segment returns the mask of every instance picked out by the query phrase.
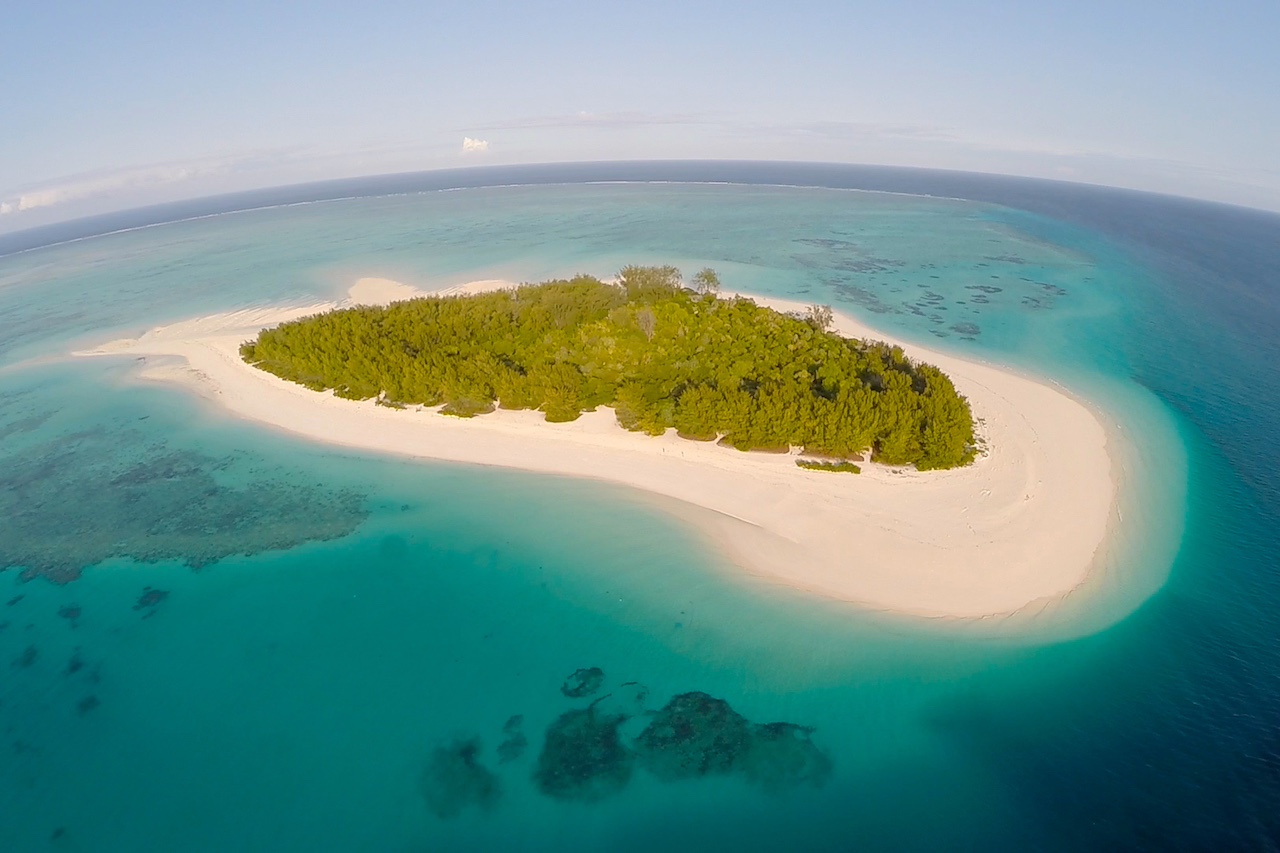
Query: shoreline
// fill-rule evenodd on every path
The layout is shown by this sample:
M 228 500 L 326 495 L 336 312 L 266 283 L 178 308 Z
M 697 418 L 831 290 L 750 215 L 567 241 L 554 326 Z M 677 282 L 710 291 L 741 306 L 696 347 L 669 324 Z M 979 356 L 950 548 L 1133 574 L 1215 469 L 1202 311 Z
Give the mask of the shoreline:
M 794 464 L 796 454 L 746 453 L 708 443 L 630 433 L 617 426 L 612 411 L 603 408 L 569 423 L 547 424 L 540 412 L 500 410 L 468 420 L 443 416 L 432 410 L 397 410 L 308 390 L 247 365 L 239 358 L 238 345 L 263 327 L 347 304 L 378 304 L 414 296 L 481 292 L 515 285 L 493 279 L 428 293 L 391 280 L 364 278 L 351 288 L 347 302 L 229 312 L 172 324 L 77 355 L 164 357 L 165 363 L 144 365 L 143 378 L 173 383 L 213 400 L 230 414 L 317 441 L 384 453 L 611 481 L 699 507 L 690 519 L 735 565 L 753 576 L 874 610 L 925 617 L 976 618 L 1050 609 L 1088 581 L 1107 543 L 1118 494 L 1108 433 L 1088 404 L 1056 386 L 1001 368 L 902 342 L 837 312 L 833 329 L 843 335 L 898 344 L 913 358 L 941 368 L 969 400 L 987 448 L 970 467 L 928 473 L 864 462 L 860 475 L 805 471 Z M 758 304 L 784 311 L 807 308 L 804 303 L 749 295 Z

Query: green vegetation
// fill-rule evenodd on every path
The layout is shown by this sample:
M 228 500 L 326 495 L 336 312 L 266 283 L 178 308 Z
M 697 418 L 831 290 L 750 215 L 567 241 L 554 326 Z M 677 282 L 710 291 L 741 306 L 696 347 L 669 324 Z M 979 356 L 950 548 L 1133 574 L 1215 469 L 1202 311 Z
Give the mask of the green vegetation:
M 825 461 L 806 459 L 800 459 L 795 462 L 798 467 L 810 470 L 836 472 L 860 473 L 861 469 L 857 464 L 844 460 Z
M 417 299 L 388 306 L 343 309 L 282 324 L 241 347 L 245 361 L 283 378 L 352 399 L 376 399 L 385 405 L 445 406 L 442 412 L 467 418 L 500 408 L 541 410 L 549 421 L 570 421 L 600 406 L 612 406 L 622 427 L 657 435 L 672 427 L 689 440 L 716 440 L 744 450 L 802 446 L 816 455 L 843 458 L 871 450 L 873 460 L 927 469 L 952 467 L 972 461 L 975 449 L 974 423 L 967 403 L 938 368 L 911 362 L 898 347 L 846 339 L 829 332 L 831 309 L 815 306 L 804 316 L 785 315 L 741 298 L 718 298 L 719 277 L 709 269 L 695 276 L 698 293 L 685 288 L 675 267 L 632 267 L 622 269 L 617 286 L 586 276 L 480 295 Z

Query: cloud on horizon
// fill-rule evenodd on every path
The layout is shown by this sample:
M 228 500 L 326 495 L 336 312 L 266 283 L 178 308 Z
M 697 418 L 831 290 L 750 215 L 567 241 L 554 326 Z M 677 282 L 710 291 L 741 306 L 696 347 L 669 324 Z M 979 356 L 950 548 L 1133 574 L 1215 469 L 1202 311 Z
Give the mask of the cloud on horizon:
M 477 130 L 514 130 L 556 128 L 636 128 L 652 126 L 716 124 L 716 118 L 709 114 L 682 113 L 658 114 L 632 111 L 628 112 L 593 113 L 588 110 L 570 114 L 528 116 L 499 121 L 479 126 Z
M 188 181 L 196 176 L 214 174 L 225 170 L 225 166 L 219 162 L 204 164 L 169 164 L 129 169 L 113 172 L 73 176 L 58 182 L 37 186 L 0 200 L 0 215 L 12 214 L 123 191 Z
M 250 154 L 157 164 L 73 175 L 11 191 L 9 195 L 0 198 L 0 216 L 6 216 L 105 197 L 160 190 L 202 179 L 215 178 L 282 156 L 285 152 L 256 152 Z
M 1280 211 L 1280 172 L 1234 169 L 1048 145 L 1040 140 L 976 139 L 953 127 L 847 121 L 776 123 L 716 114 L 581 113 L 516 118 L 471 128 L 471 133 L 502 129 L 501 151 L 492 151 L 489 139 L 466 134 L 458 144 L 460 129 L 420 135 L 412 140 L 387 140 L 329 148 L 299 146 L 69 176 L 0 191 L 0 234 L 81 216 L 200 196 L 310 181 L 455 167 L 460 157 L 479 163 L 506 164 L 617 159 L 769 159 L 925 167 L 1059 179 L 1183 195 Z

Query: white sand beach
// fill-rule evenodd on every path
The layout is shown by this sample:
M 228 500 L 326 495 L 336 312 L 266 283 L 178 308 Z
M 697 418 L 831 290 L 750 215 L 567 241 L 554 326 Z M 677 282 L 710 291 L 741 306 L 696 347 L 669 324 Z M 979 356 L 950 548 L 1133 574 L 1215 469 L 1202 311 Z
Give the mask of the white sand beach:
M 335 303 L 223 313 L 167 326 L 78 355 L 132 354 L 149 360 L 143 375 L 195 390 L 235 415 L 317 441 L 413 457 L 500 466 L 617 482 L 693 505 L 686 518 L 705 532 L 741 570 L 786 585 L 880 610 L 930 617 L 982 617 L 1045 609 L 1081 585 L 1095 565 L 1116 507 L 1116 487 L 1105 429 L 1087 406 L 1061 390 L 1004 369 L 905 344 L 909 356 L 941 367 L 970 401 L 988 450 L 971 467 L 927 473 L 867 463 L 859 475 L 807 471 L 794 466 L 795 456 L 742 452 L 708 443 L 630 433 L 617 426 L 612 410 L 602 409 L 571 423 L 547 424 L 540 413 L 501 411 L 467 420 L 440 415 L 433 410 L 398 410 L 313 392 L 244 364 L 237 347 L 264 327 L 334 307 Z M 349 302 L 374 305 L 423 293 L 387 279 L 362 279 L 351 289 Z M 844 315 L 836 314 L 835 330 L 845 335 L 901 343 Z M 485 280 L 441 292 L 459 293 L 513 286 L 510 282 Z M 804 309 L 801 304 L 752 296 L 759 303 L 782 310 Z

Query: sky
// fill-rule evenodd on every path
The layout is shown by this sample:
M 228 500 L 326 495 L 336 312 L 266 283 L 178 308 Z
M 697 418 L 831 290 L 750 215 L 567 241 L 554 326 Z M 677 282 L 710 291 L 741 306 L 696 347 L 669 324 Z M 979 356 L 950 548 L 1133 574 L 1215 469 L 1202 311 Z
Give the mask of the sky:
M 977 2 L 791 0 L 787 2 L 515 2 L 420 0 L 416 2 L 117 2 L 101 4 L 12 0 L 0 25 L 0 233 L 139 204 L 311 180 L 472 165 L 627 159 L 766 159 L 905 165 L 1043 177 L 1151 190 L 1280 211 L 1280 0 Z

